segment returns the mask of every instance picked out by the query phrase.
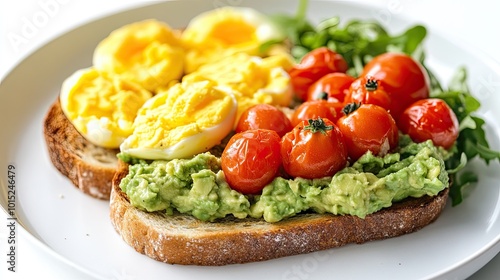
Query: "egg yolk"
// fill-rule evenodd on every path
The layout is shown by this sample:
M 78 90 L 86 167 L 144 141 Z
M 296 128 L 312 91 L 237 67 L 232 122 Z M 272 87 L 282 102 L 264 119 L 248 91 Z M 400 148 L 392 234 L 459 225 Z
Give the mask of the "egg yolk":
M 186 158 L 208 150 L 221 142 L 232 129 L 236 113 L 236 101 L 230 90 L 216 86 L 214 82 L 206 81 L 190 83 L 179 83 L 158 94 L 147 102 L 139 111 L 134 124 L 135 129 L 132 135 L 125 140 L 121 147 L 121 151 L 140 158 L 151 159 L 163 159 Z
M 100 42 L 94 51 L 93 62 L 95 67 L 100 70 L 105 71 L 119 75 L 124 79 L 136 82 L 149 91 L 156 91 L 159 87 L 163 87 L 173 80 L 178 80 L 183 73 L 184 61 L 184 51 L 180 39 L 180 33 L 172 29 L 166 24 L 156 20 L 146 20 L 126 25 L 110 33 L 110 35 Z
M 234 19 L 234 18 L 215 24 L 209 36 L 217 40 L 226 45 L 232 45 L 241 44 L 247 42 L 256 41 L 257 39 L 255 35 L 256 30 L 255 27 L 249 24 L 241 19 Z
M 278 40 L 283 38 L 283 34 L 267 17 L 253 9 L 247 8 L 225 7 L 203 13 L 192 19 L 186 29 L 181 36 L 181 40 L 186 50 L 185 62 L 185 73 L 191 73 L 198 69 L 201 65 L 218 61 L 222 58 L 238 53 L 245 53 L 251 55 L 267 55 L 264 53 L 260 53 L 259 47 L 264 43 L 270 40 Z
M 248 55 L 243 53 L 238 53 L 211 64 L 207 64 L 201 67 L 196 71 L 183 77 L 183 83 L 189 83 L 208 80 L 213 82 L 221 86 L 229 87 L 233 90 L 238 102 L 238 108 L 237 119 L 248 108 L 254 105 L 264 103 L 283 106 L 288 106 L 292 99 L 293 94 L 290 86 L 290 77 L 280 64 L 281 62 L 285 66 L 289 65 L 290 61 L 271 57 L 262 59 L 262 58 Z
M 148 99 L 152 97 L 152 94 L 135 83 L 127 81 L 115 76 L 111 76 L 104 72 L 99 71 L 93 68 L 79 70 L 65 80 L 62 86 L 60 97 L 61 106 L 64 113 L 78 131 L 88 140 L 93 144 L 107 148 L 118 148 L 121 143 L 132 133 L 134 120 L 139 109 Z

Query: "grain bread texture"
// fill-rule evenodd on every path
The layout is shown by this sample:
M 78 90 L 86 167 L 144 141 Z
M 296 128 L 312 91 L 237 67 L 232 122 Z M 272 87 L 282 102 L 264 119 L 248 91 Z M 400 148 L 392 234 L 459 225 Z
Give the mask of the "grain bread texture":
M 118 161 L 116 157 L 118 149 L 107 149 L 92 144 L 81 135 L 66 117 L 63 112 L 58 98 L 51 106 L 44 119 L 44 135 L 49 156 L 53 165 L 77 187 L 82 191 L 90 196 L 105 200 L 109 199 L 112 185 L 112 180 L 118 165 Z
M 126 195 L 118 185 L 128 172 L 128 166 L 120 161 L 118 171 L 115 175 L 110 201 L 110 218 L 115 229 L 125 242 L 139 252 L 159 261 L 172 264 L 215 266 L 261 261 L 333 248 L 352 243 L 361 243 L 404 235 L 418 230 L 436 220 L 446 205 L 448 194 L 448 187 L 434 197 L 412 198 L 395 204 L 388 208 L 369 215 L 364 219 L 354 216 L 338 216 L 327 214 L 301 214 L 277 223 L 268 223 L 262 220 L 227 218 L 214 222 L 203 222 L 189 215 L 177 214 L 170 216 L 160 213 L 148 213 L 137 209 L 130 204 Z

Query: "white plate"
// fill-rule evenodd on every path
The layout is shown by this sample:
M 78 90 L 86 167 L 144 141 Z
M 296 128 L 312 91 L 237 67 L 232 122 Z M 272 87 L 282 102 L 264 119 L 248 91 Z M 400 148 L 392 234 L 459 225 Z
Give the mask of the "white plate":
M 219 3 L 253 7 L 269 13 L 282 12 L 294 13 L 296 5 L 286 1 L 188 1 L 159 3 L 116 14 L 82 26 L 50 42 L 28 57 L 7 75 L 0 86 L 0 126 L 2 133 L 0 140 L 0 166 L 5 169 L 9 163 L 15 163 L 17 180 L 16 207 L 19 222 L 40 246 L 81 270 L 93 276 L 108 279 L 158 279 L 171 278 L 180 279 L 202 277 L 206 279 L 254 279 L 259 274 L 268 279 L 313 279 L 331 277 L 353 279 L 378 278 L 384 279 L 433 278 L 465 278 L 489 261 L 500 249 L 500 221 L 499 165 L 497 161 L 488 166 L 480 162 L 473 162 L 470 167 L 480 173 L 480 183 L 470 189 L 464 203 L 454 208 L 448 206 L 436 222 L 416 233 L 396 238 L 263 262 L 219 267 L 172 266 L 157 262 L 137 253 L 122 241 L 109 223 L 107 202 L 93 199 L 81 193 L 53 168 L 48 158 L 42 132 L 42 120 L 50 104 L 56 99 L 62 81 L 75 70 L 90 66 L 92 52 L 96 44 L 111 31 L 127 23 L 147 18 L 158 18 L 175 27 L 185 26 L 188 20 L 202 11 L 212 9 Z M 470 84 L 483 105 L 480 113 L 487 121 L 487 132 L 493 147 L 499 149 L 500 112 L 492 108 L 500 102 L 500 96 L 494 94 L 486 82 L 499 80 L 500 67 L 442 37 L 430 34 L 427 41 L 428 62 L 445 80 L 458 65 L 466 64 L 470 72 Z M 344 19 L 354 17 L 363 18 L 372 14 L 369 7 L 341 2 L 312 2 L 308 13 L 319 19 L 339 14 Z M 3 208 L 7 209 L 7 184 L 6 171 L 2 171 L 0 201 Z M 399 30 L 412 24 L 400 18 L 392 17 L 390 22 L 392 30 Z

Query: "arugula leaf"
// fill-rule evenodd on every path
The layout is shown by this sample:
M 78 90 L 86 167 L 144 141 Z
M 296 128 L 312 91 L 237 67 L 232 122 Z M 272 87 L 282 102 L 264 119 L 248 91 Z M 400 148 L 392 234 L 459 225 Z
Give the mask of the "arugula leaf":
M 408 29 L 399 35 L 391 36 L 383 26 L 377 22 L 372 20 L 351 20 L 342 27 L 339 17 L 331 17 L 320 22 L 315 26 L 305 19 L 306 0 L 300 2 L 299 10 L 295 16 L 279 14 L 271 17 L 275 24 L 281 27 L 292 47 L 290 52 L 296 61 L 300 61 L 304 55 L 314 49 L 324 46 L 326 46 L 342 55 L 349 65 L 348 75 L 358 76 L 365 64 L 369 62 L 373 57 L 389 51 L 396 52 L 402 52 L 414 56 L 417 60 L 422 60 L 421 44 L 427 33 L 425 27 L 418 25 Z M 262 45 L 267 47 L 278 42 L 274 41 Z
M 270 18 L 276 26 L 280 28 L 285 35 L 285 40 L 287 40 L 290 45 L 295 46 L 300 41 L 301 35 L 305 33 L 314 31 L 314 27 L 306 20 L 306 15 L 308 0 L 300 0 L 296 15 L 292 16 L 288 14 L 279 14 L 271 15 Z M 264 43 L 260 47 L 259 49 L 263 54 L 271 45 L 283 43 L 283 41 L 272 40 Z M 301 57 L 309 51 L 305 49 L 303 54 L 294 56 L 295 57 Z M 293 46 L 292 51 L 293 53 Z
M 450 188 L 450 194 L 449 192 L 450 197 L 452 200 L 452 206 L 455 206 L 459 204 L 463 201 L 462 189 L 474 183 L 478 183 L 478 179 L 477 175 L 470 171 L 466 171 L 457 176 L 456 174 L 452 174 L 451 176 L 452 184 L 454 187 Z
M 426 66 L 424 62 L 424 58 L 422 58 L 421 63 L 426 70 L 426 71 L 428 74 L 430 81 L 430 88 L 431 92 L 430 94 L 431 96 L 437 94 L 438 94 L 444 91 L 439 81 L 433 72 Z
M 464 166 L 462 157 L 465 155 L 468 162 L 477 156 L 488 164 L 491 160 L 500 159 L 500 152 L 490 149 L 483 126 L 485 125 L 485 120 L 473 115 L 480 107 L 480 103 L 472 94 L 469 89 L 467 82 L 467 72 L 464 67 L 460 67 L 453 76 L 448 87 L 448 91 L 432 91 L 432 97 L 441 98 L 451 107 L 458 119 L 460 131 L 452 156 L 445 162 L 447 169 L 456 170 L 460 170 Z M 462 200 L 462 189 L 473 183 L 477 182 L 478 178 L 468 170 L 462 173 L 458 172 L 454 174 L 450 174 L 452 185 L 450 192 L 453 206 L 459 204 Z

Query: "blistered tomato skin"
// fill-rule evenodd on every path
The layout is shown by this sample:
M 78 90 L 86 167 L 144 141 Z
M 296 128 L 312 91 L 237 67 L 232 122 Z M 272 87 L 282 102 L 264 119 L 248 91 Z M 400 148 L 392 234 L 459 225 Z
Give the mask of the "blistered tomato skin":
M 394 53 L 385 53 L 376 57 L 366 64 L 360 76 L 369 76 L 379 81 L 380 84 L 389 95 L 392 102 L 389 111 L 396 121 L 405 109 L 414 102 L 418 100 L 428 98 L 430 90 L 429 87 L 429 77 L 422 65 L 406 54 Z
M 257 194 L 261 192 L 263 188 L 275 178 L 282 163 L 280 152 L 280 143 L 281 139 L 275 131 L 271 130 L 258 129 L 256 130 L 250 130 L 236 134 L 231 138 L 223 152 L 221 158 L 221 166 L 227 181 L 231 188 L 243 194 Z
M 292 67 L 289 72 L 292 87 L 297 97 L 301 100 L 306 100 L 309 87 L 315 82 L 325 75 L 330 73 L 337 72 L 345 73 L 348 68 L 347 62 L 345 60 L 341 55 L 325 47 L 321 47 L 311 51 L 303 57 L 300 63 Z
M 336 122 L 337 119 L 341 117 L 341 111 L 343 107 L 343 103 L 337 102 L 332 102 L 324 100 L 315 100 L 311 101 L 307 101 L 298 106 L 295 110 L 291 117 L 291 122 L 294 127 L 298 125 L 303 121 L 306 121 L 310 119 L 316 119 L 319 117 L 328 119 L 333 122 Z
M 369 151 L 378 156 L 383 156 L 395 148 L 398 144 L 399 140 L 398 129 L 396 123 L 390 114 L 383 108 L 379 106 L 371 104 L 363 104 L 357 108 L 354 108 L 344 116 L 338 120 L 337 124 L 345 139 L 349 156 L 352 161 L 356 160 L 364 154 Z M 346 106 L 358 106 L 353 103 Z
M 284 169 L 286 173 L 293 177 L 298 177 L 310 179 L 332 176 L 347 165 L 347 150 L 342 133 L 329 119 L 321 119 L 303 121 L 281 139 L 281 153 Z M 315 131 L 315 127 L 321 127 Z
M 236 133 L 242 132 L 247 130 L 258 129 L 268 129 L 276 131 L 280 137 L 293 129 L 290 119 L 285 115 L 285 113 L 274 106 L 267 104 L 259 104 L 251 107 L 242 113 L 238 122 L 236 129 Z
M 355 79 L 352 77 L 344 73 L 337 72 L 333 73 L 327 74 L 318 80 L 309 87 L 307 95 L 307 101 L 314 100 L 323 99 L 334 102 L 343 102 L 345 97 L 349 90 L 349 88 Z
M 448 149 L 452 147 L 459 135 L 459 124 L 456 116 L 452 109 L 442 99 L 430 98 L 415 102 L 404 111 L 398 123 L 399 128 L 403 133 L 407 134 L 416 142 L 421 142 L 431 139 L 435 145 Z
M 390 110 L 392 101 L 389 95 L 383 88 L 379 83 L 379 81 L 371 77 L 364 76 L 357 79 L 352 83 L 345 98 L 344 102 L 345 104 L 354 103 L 373 104 L 382 107 L 387 110 Z

